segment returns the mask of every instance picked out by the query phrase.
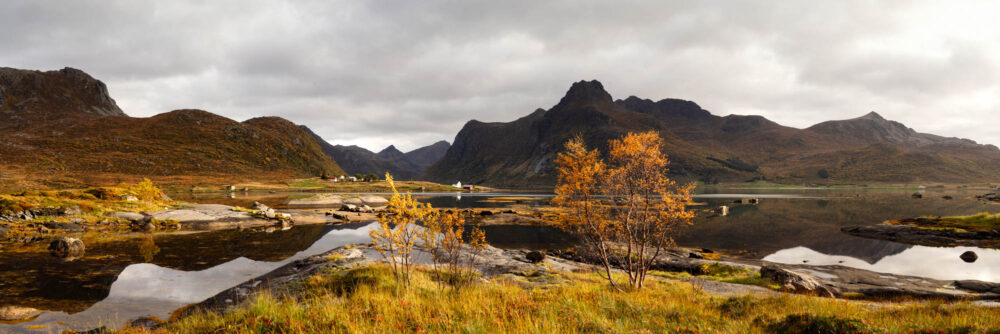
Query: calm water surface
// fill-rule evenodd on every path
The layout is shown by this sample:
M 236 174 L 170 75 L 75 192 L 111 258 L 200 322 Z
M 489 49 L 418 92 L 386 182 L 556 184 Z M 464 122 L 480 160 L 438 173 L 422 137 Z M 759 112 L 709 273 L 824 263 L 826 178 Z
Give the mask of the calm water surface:
M 0 332 L 58 332 L 66 328 L 87 329 L 104 325 L 113 328 L 141 315 L 165 318 L 177 307 L 200 301 L 230 287 L 295 260 L 350 243 L 368 242 L 369 223 L 331 226 L 315 225 L 268 233 L 260 229 L 189 234 L 169 233 L 89 240 L 85 257 L 67 263 L 28 246 L 6 245 L 0 251 L 0 305 L 29 306 L 47 311 L 32 322 L 0 325 Z M 699 210 L 703 211 L 676 241 L 683 246 L 714 249 L 737 255 L 785 263 L 836 264 L 876 271 L 948 279 L 973 279 L 1000 282 L 1000 251 L 965 247 L 943 248 L 917 246 L 850 236 L 839 232 L 842 226 L 877 224 L 885 220 L 928 215 L 953 215 L 1000 211 L 1000 206 L 976 201 L 973 196 L 985 190 L 924 189 L 924 199 L 911 199 L 914 190 L 882 189 L 758 189 L 711 188 L 698 190 Z M 414 195 L 436 207 L 479 208 L 526 208 L 547 205 L 552 195 L 532 193 L 423 193 Z M 571 246 L 575 239 L 555 228 L 540 226 L 486 226 L 487 241 L 500 248 L 553 249 Z M 177 193 L 174 198 L 187 201 L 249 206 L 256 201 L 279 207 L 290 199 L 312 195 L 301 193 L 263 193 L 209 194 Z M 976 252 L 980 259 L 971 264 L 961 261 L 957 256 L 968 249 Z M 722 205 L 730 206 L 730 214 L 722 217 L 704 211 Z M 735 204 L 734 199 L 757 197 L 759 204 Z M 953 200 L 942 199 L 943 195 L 953 196 Z M 39 324 L 44 328 L 28 329 Z

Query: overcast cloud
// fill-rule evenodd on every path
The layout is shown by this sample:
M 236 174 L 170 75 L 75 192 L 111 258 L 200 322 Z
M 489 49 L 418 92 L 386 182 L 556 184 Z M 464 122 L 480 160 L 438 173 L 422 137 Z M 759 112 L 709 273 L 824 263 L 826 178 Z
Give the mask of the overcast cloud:
M 405 151 L 444 139 L 450 141 L 467 120 L 508 121 L 556 103 L 573 81 L 598 78 L 616 99 L 633 95 L 656 100 L 669 97 L 693 100 L 714 114 L 758 114 L 785 125 L 803 128 L 823 120 L 853 118 L 873 110 L 923 132 L 968 138 L 984 143 L 1000 144 L 1000 69 L 1000 24 L 996 24 L 997 2 L 933 1 L 481 1 L 127 1 L 7 1 L 0 5 L 0 66 L 45 70 L 75 66 L 104 81 L 121 108 L 131 116 L 145 117 L 180 108 L 204 109 L 239 121 L 258 116 L 277 115 L 308 126 L 333 144 L 358 145 L 377 151 L 391 143 Z

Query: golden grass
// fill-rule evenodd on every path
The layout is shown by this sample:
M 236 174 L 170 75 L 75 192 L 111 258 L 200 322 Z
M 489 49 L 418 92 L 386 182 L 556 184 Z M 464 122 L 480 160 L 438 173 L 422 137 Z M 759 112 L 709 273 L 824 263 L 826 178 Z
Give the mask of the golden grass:
M 1000 313 L 991 308 L 973 306 L 966 303 L 919 303 L 881 304 L 792 295 L 769 297 L 748 296 L 724 298 L 705 293 L 684 282 L 652 280 L 640 291 L 617 292 L 608 288 L 605 280 L 595 274 L 558 273 L 566 283 L 528 290 L 514 282 L 498 279 L 461 288 L 439 287 L 427 269 L 416 271 L 411 289 L 402 289 L 394 280 L 390 270 L 380 265 L 356 269 L 343 274 L 329 273 L 309 278 L 287 296 L 264 295 L 224 313 L 198 313 L 161 328 L 160 332 L 199 333 L 314 333 L 318 332 L 383 333 L 389 332 L 474 333 L 569 333 L 592 332 L 635 333 L 764 333 L 797 329 L 813 332 L 908 332 L 913 330 L 982 333 L 1000 323 Z
M 0 214 L 15 214 L 29 210 L 38 210 L 44 208 L 56 208 L 61 210 L 68 208 L 78 208 L 80 212 L 76 214 L 53 216 L 37 216 L 30 220 L 21 221 L 10 224 L 14 229 L 13 234 L 8 236 L 27 235 L 35 232 L 19 229 L 25 225 L 33 223 L 42 223 L 51 221 L 60 222 L 69 222 L 71 218 L 80 218 L 84 219 L 83 225 L 96 226 L 99 222 L 108 219 L 105 215 L 112 212 L 125 211 L 135 212 L 146 211 L 157 211 L 175 203 L 157 196 L 147 201 L 141 200 L 129 201 L 124 196 L 138 196 L 143 191 L 148 191 L 134 184 L 121 184 L 113 187 L 98 187 L 83 189 L 35 191 L 24 191 L 13 194 L 0 195 Z M 152 190 L 159 193 L 155 186 Z

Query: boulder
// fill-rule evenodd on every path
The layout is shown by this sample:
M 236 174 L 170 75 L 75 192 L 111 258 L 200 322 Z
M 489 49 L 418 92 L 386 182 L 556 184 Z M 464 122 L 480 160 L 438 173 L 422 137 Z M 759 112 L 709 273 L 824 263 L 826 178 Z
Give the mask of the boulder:
M 78 257 L 83 255 L 85 251 L 85 246 L 82 240 L 76 238 L 63 236 L 49 244 L 49 250 L 55 255 L 61 257 Z
M 376 196 L 370 195 L 369 196 L 365 196 L 361 198 L 364 204 L 368 205 L 373 207 L 384 206 L 388 204 L 388 200 L 380 196 Z
M 359 206 L 364 204 L 363 200 L 360 198 L 348 198 L 344 200 L 343 199 L 343 203 L 352 205 Z
M 263 204 L 258 202 L 254 202 L 252 209 L 257 211 L 261 215 L 269 219 L 275 219 L 279 217 L 277 212 L 273 209 Z
M 132 222 L 138 222 L 148 220 L 145 214 L 134 212 L 115 212 L 107 215 L 108 217 L 117 218 L 122 220 L 126 220 Z
M 358 210 L 358 206 L 353 204 L 343 204 L 340 209 L 340 211 L 357 212 Z
M 924 196 L 920 193 L 914 193 L 910 196 L 913 198 L 916 199 L 920 199 Z
M 805 293 L 816 293 L 821 296 L 828 297 L 836 297 L 832 290 L 822 285 L 816 277 L 812 275 L 796 272 L 771 265 L 765 265 L 761 267 L 760 272 L 762 277 L 771 280 L 780 285 L 783 290 L 792 292 Z
M 531 262 L 536 264 L 542 262 L 545 258 L 545 254 L 538 251 L 529 251 L 525 256 L 526 259 Z
M 484 210 L 479 213 L 482 216 L 492 216 L 493 214 L 493 212 L 489 210 Z
M 971 251 L 966 251 L 960 255 L 960 260 L 961 258 L 964 262 L 971 263 L 975 262 L 978 258 L 978 256 L 975 252 Z
M 5 306 L 0 306 L 0 321 L 9 321 L 13 322 L 23 320 L 27 320 L 36 317 L 42 313 L 40 310 L 28 307 L 16 306 L 10 305 Z
M 367 213 L 373 213 L 374 211 L 374 209 L 367 205 L 364 205 L 358 208 L 358 212 Z

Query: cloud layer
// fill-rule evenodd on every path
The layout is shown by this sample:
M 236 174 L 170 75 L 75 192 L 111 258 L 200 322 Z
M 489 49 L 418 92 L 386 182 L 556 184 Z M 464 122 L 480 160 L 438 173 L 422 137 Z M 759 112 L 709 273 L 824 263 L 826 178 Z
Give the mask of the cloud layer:
M 106 82 L 121 107 L 132 116 L 148 116 L 180 108 L 200 108 L 238 120 L 267 115 L 281 116 L 308 126 L 333 144 L 356 144 L 376 151 L 392 143 L 405 150 L 452 138 L 467 120 L 508 121 L 556 103 L 573 80 L 600 79 L 614 97 L 680 98 L 694 101 L 716 114 L 759 114 L 785 125 L 803 127 L 826 120 L 857 117 L 873 110 L 921 131 L 1000 145 L 996 114 L 1000 101 L 1000 26 L 993 23 L 999 6 L 990 2 L 908 2 L 834 1 L 830 2 L 710 1 L 481 1 L 231 1 L 208 2 L 164 1 L 13 1 L 0 6 L 0 66 L 46 70 L 77 67 Z

